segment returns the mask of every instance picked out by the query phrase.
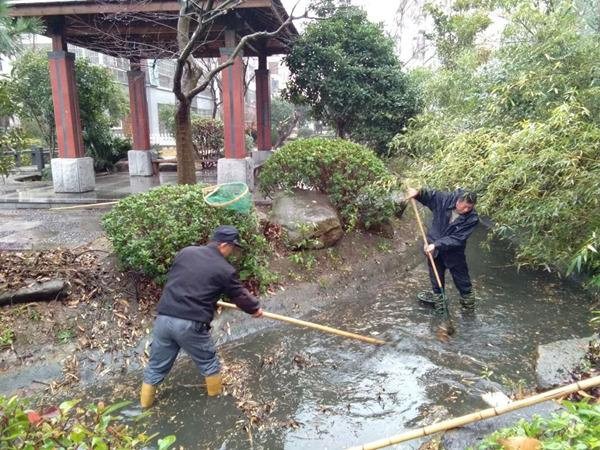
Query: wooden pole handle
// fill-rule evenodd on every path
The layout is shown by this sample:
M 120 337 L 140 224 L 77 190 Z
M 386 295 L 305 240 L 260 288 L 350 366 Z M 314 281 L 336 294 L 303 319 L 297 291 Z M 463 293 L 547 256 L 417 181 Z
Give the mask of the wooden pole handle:
M 415 199 L 411 198 L 410 200 L 417 220 L 422 237 L 425 246 L 428 244 L 426 233 L 420 216 L 417 207 Z M 429 259 L 431 265 L 433 269 L 434 274 L 439 287 L 442 291 L 442 293 L 444 289 L 433 257 L 430 252 L 425 252 Z
M 269 318 L 292 324 L 341 336 L 354 339 L 373 344 L 382 345 L 386 343 L 385 341 L 375 338 L 361 335 L 322 325 L 289 317 L 264 311 L 263 312 L 263 316 Z M 219 301 L 218 300 L 217 305 L 227 308 L 234 309 L 240 309 L 235 305 L 227 302 Z
M 417 438 L 463 426 L 477 421 L 486 419 L 529 406 L 549 400 L 557 398 L 583 390 L 589 389 L 600 385 L 600 376 L 596 376 L 520 400 L 512 402 L 504 406 L 495 408 L 490 408 L 474 412 L 470 414 L 447 420 L 401 434 L 362 445 L 346 449 L 349 450 L 375 450 Z
M 97 203 L 89 204 L 77 205 L 73 206 L 59 207 L 49 208 L 50 211 L 68 210 L 86 208 L 102 207 L 103 206 L 114 205 L 118 203 L 118 201 L 110 201 L 108 202 Z

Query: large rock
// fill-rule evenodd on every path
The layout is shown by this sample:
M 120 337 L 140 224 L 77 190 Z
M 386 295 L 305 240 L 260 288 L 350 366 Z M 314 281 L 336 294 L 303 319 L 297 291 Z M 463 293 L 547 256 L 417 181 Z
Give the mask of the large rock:
M 343 235 L 342 227 L 337 212 L 325 195 L 310 191 L 297 190 L 292 193 L 282 193 L 274 197 L 271 214 L 271 221 L 280 225 L 286 232 L 289 246 L 293 248 L 318 249 L 333 246 Z
M 538 386 L 541 390 L 546 390 L 569 381 L 569 374 L 579 366 L 587 353 L 590 341 L 595 338 L 591 337 L 556 341 L 551 343 L 538 346 L 538 357 L 536 365 L 536 374 Z

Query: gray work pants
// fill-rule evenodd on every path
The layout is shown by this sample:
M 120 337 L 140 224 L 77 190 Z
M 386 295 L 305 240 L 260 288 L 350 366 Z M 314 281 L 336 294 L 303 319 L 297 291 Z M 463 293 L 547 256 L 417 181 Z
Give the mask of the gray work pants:
M 144 372 L 144 382 L 153 385 L 160 384 L 171 369 L 181 348 L 189 354 L 203 376 L 213 375 L 220 371 L 220 365 L 214 344 L 207 326 L 200 322 L 163 315 L 158 315 L 154 324 L 149 363 Z

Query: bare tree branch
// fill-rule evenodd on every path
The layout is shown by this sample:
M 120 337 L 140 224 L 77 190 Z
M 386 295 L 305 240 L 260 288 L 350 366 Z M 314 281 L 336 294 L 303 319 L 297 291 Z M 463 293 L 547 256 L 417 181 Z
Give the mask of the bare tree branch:
M 306 17 L 306 13 L 304 15 L 297 17 L 291 15 L 273 32 L 261 31 L 249 34 L 242 37 L 230 55 L 228 59 L 218 65 L 207 74 L 203 82 L 187 94 L 186 96 L 189 100 L 199 93 L 205 90 L 211 80 L 215 75 L 233 64 L 234 64 L 235 59 L 239 54 L 247 43 L 249 41 L 254 39 L 272 37 L 277 35 L 295 20 Z

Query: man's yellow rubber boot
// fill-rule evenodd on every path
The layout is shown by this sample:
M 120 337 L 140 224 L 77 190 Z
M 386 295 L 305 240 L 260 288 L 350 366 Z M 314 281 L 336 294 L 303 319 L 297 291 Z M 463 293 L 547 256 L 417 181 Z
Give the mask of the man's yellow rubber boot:
M 220 373 L 219 373 L 208 376 L 205 377 L 208 396 L 216 396 L 222 393 L 222 377 Z
M 143 408 L 148 408 L 153 405 L 155 400 L 156 386 L 151 384 L 143 383 L 142 385 L 140 397 L 140 403 Z

